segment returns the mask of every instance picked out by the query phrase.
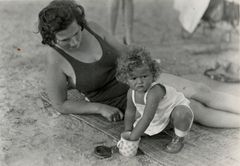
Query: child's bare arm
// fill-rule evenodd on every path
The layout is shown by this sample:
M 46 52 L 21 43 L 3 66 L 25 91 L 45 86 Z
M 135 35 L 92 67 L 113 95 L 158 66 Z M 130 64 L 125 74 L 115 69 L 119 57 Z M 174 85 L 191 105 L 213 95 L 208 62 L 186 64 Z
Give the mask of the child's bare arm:
M 146 105 L 143 116 L 136 126 L 133 130 L 130 136 L 130 140 L 136 140 L 140 138 L 148 127 L 150 123 L 154 117 L 155 114 L 158 106 L 159 105 L 159 101 L 163 98 L 165 94 L 165 90 L 163 87 L 159 86 L 154 86 L 149 92 L 147 98 Z
M 135 120 L 136 108 L 133 103 L 132 98 L 132 92 L 133 91 L 129 90 L 127 96 L 127 107 L 125 112 L 124 123 L 125 127 L 125 131 L 132 131 L 133 127 L 133 124 Z

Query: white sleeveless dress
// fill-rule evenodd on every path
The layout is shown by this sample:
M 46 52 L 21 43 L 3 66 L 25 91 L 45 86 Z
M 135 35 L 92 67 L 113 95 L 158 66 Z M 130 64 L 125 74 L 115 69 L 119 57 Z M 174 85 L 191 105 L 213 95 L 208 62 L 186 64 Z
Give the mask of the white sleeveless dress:
M 150 124 L 144 133 L 151 136 L 160 133 L 168 124 L 170 120 L 170 117 L 171 113 L 176 106 L 180 105 L 184 105 L 190 108 L 191 109 L 189 105 L 190 102 L 182 93 L 178 92 L 172 87 L 165 85 L 161 84 L 165 89 L 166 93 L 162 100 L 160 100 L 159 104 L 154 117 Z M 134 127 L 135 127 L 143 115 L 146 103 L 147 94 L 152 87 L 159 83 L 154 82 L 145 94 L 144 97 L 144 104 L 140 104 L 135 102 L 135 92 L 136 91 L 132 90 L 132 100 L 136 108 L 136 120 L 134 123 Z

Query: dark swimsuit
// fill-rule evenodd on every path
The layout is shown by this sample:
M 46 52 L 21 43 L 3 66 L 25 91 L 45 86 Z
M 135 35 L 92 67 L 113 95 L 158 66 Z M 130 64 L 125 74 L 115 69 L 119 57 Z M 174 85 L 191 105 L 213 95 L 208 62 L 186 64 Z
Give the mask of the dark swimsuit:
M 117 51 L 113 48 L 105 41 L 98 35 L 94 32 L 87 26 L 84 28 L 93 35 L 97 39 L 100 44 L 102 51 L 102 57 L 98 61 L 91 63 L 84 63 L 77 60 L 58 47 L 53 47 L 56 51 L 60 53 L 72 66 L 74 70 L 76 77 L 76 89 L 82 93 L 92 102 L 97 102 L 113 106 L 118 108 L 122 111 L 125 111 L 126 105 L 126 99 L 127 93 L 129 86 L 116 80 L 115 76 L 116 72 L 116 62 L 118 55 Z

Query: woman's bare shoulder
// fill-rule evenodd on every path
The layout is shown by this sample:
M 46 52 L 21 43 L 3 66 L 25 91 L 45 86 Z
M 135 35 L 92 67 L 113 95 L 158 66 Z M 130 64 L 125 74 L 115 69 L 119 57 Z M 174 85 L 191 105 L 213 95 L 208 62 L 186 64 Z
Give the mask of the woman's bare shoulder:
M 60 54 L 59 56 L 59 53 L 54 50 L 52 50 L 47 56 L 46 54 L 47 64 L 50 65 L 60 65 L 61 67 L 62 63 L 63 65 L 64 59 Z
M 47 64 L 48 72 L 55 73 L 60 71 L 64 73 L 66 73 L 67 70 L 66 69 L 67 63 L 65 59 L 60 55 L 59 54 L 59 53 L 53 50 L 54 51 L 50 51 L 50 55 L 49 53 L 46 57 L 47 61 Z
M 47 64 L 48 72 L 54 74 L 52 75 L 56 75 L 56 73 L 61 73 L 63 75 L 68 76 L 74 79 L 74 72 L 72 68 L 71 67 L 70 63 L 62 56 L 57 52 L 54 49 L 50 55 L 49 53 L 47 60 L 48 58 Z

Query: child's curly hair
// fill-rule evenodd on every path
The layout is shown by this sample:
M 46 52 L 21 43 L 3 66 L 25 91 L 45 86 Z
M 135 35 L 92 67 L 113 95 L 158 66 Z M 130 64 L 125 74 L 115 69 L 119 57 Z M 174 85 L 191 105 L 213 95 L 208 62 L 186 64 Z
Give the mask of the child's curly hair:
M 116 78 L 120 81 L 126 83 L 127 83 L 127 78 L 128 74 L 134 71 L 135 69 L 144 65 L 146 65 L 149 67 L 150 71 L 153 75 L 154 81 L 158 77 L 161 71 L 160 67 L 158 62 L 152 59 L 150 55 L 150 52 L 143 47 L 139 46 L 129 46 L 129 51 L 127 55 L 125 56 L 120 56 L 118 59 L 117 63 L 117 67 Z

